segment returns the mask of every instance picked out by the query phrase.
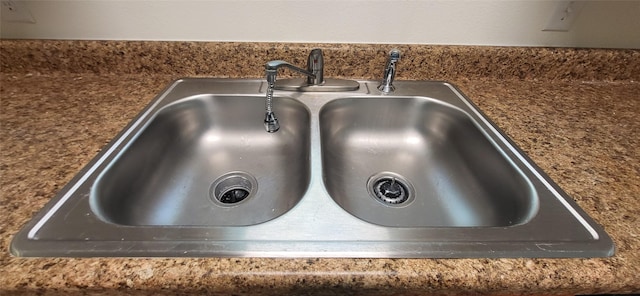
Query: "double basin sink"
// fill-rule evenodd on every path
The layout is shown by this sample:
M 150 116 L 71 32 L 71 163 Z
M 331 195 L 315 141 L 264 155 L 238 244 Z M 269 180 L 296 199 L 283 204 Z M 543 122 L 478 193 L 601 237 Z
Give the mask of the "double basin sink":
M 359 90 L 344 92 L 309 92 L 275 91 L 274 108 L 281 125 L 279 132 L 267 133 L 263 125 L 266 84 L 261 80 L 187 78 L 176 81 L 155 99 L 38 214 L 15 237 L 10 251 L 17 256 L 200 256 L 449 258 L 472 257 L 599 257 L 612 255 L 614 248 L 611 238 L 472 104 L 460 91 L 448 83 L 431 81 L 397 81 L 395 93 L 383 94 L 376 90 L 377 81 L 359 81 Z

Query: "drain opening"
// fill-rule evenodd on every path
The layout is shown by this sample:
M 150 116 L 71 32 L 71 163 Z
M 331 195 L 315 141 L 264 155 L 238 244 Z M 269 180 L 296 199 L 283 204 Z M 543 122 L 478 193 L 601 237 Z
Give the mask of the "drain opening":
M 253 196 L 257 186 L 257 181 L 250 175 L 244 172 L 232 172 L 219 177 L 211 186 L 210 193 L 210 197 L 216 204 L 226 206 L 232 206 L 242 202 Z
M 406 181 L 403 177 L 397 174 L 389 172 L 382 172 L 371 177 L 368 181 L 367 188 L 371 196 L 375 198 L 378 201 L 386 205 L 393 206 L 404 206 L 413 200 L 414 192 L 413 188 L 410 183 Z
M 406 201 L 409 197 L 408 190 L 404 184 L 394 178 L 384 178 L 377 181 L 374 185 L 373 190 L 377 198 L 378 198 L 384 202 L 392 204 L 398 204 Z
M 231 204 L 239 202 L 245 199 L 245 198 L 249 196 L 250 192 L 247 190 L 243 188 L 231 188 L 225 192 L 220 196 L 219 201 L 226 204 Z

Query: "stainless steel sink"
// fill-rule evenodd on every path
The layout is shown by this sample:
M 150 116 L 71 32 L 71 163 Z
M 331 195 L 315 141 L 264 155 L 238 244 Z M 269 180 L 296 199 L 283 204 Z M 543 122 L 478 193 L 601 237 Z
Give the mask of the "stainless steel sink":
M 527 223 L 538 212 L 538 198 L 532 184 L 525 176 L 482 131 L 464 111 L 451 105 L 423 97 L 356 97 L 335 100 L 326 104 L 319 113 L 325 186 L 332 198 L 347 211 L 357 217 L 369 222 L 385 226 L 414 227 L 502 227 Z
M 261 80 L 205 79 L 190 78 L 176 81 L 157 97 L 17 234 L 10 249 L 15 256 L 211 256 L 455 258 L 462 257 L 597 257 L 613 255 L 614 246 L 609 236 L 450 83 L 430 81 L 395 81 L 396 92 L 385 95 L 376 89 L 378 82 L 360 80 L 358 90 L 332 93 L 277 91 L 273 106 L 280 122 L 280 131 L 268 134 L 263 128 L 265 83 Z

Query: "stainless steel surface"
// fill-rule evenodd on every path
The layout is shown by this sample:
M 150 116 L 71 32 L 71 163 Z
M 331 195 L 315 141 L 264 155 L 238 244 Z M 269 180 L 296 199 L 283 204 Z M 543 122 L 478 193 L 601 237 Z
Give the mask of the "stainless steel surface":
M 396 49 L 390 51 L 386 64 L 384 71 L 383 78 L 381 82 L 378 86 L 378 90 L 384 93 L 390 93 L 396 89 L 393 85 L 397 69 L 396 68 L 401 56 L 400 51 Z
M 279 133 L 265 133 L 259 117 L 267 86 L 262 80 L 200 79 L 181 79 L 156 98 L 86 167 L 14 237 L 10 251 L 17 256 L 205 256 L 452 258 L 465 257 L 597 257 L 613 255 L 614 246 L 609 236 L 454 87 L 444 82 L 414 81 L 395 81 L 396 91 L 391 95 L 377 91 L 378 81 L 360 81 L 358 91 L 327 93 L 279 92 L 273 106 L 283 124 Z
M 357 81 L 340 79 L 325 78 L 323 83 L 319 85 L 311 85 L 307 83 L 306 79 L 300 78 L 290 78 L 286 79 L 281 79 L 277 81 L 276 80 L 275 89 L 281 90 L 301 92 L 337 92 L 354 91 L 359 89 L 360 85 Z

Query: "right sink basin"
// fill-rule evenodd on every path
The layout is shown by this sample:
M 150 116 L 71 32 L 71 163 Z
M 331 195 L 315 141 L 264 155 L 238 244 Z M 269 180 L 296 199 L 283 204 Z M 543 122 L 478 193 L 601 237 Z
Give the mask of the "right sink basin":
M 466 112 L 454 106 L 423 97 L 365 97 L 341 98 L 327 103 L 319 113 L 321 135 L 324 184 L 331 197 L 344 209 L 353 215 L 368 222 L 384 226 L 409 227 L 505 227 L 526 223 L 538 212 L 538 198 L 531 183 L 520 169 L 516 167 L 471 118 Z

